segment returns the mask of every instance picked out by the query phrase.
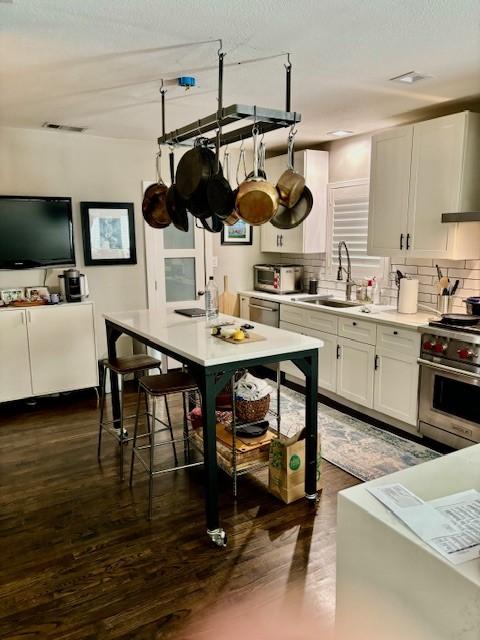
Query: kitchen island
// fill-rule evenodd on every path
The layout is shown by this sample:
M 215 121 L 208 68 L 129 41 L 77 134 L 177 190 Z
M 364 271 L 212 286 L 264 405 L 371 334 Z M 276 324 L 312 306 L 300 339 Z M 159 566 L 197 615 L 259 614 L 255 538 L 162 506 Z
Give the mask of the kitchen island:
M 428 546 L 368 492 L 369 488 L 399 482 L 423 500 L 427 501 L 471 489 L 480 490 L 480 445 L 475 445 L 437 459 L 340 492 L 338 497 L 337 560 L 337 590 L 336 619 L 339 638 L 398 640 L 478 640 L 480 636 L 480 558 L 456 565 L 449 562 Z
M 216 397 L 224 388 L 237 369 L 291 360 L 305 376 L 306 384 L 305 412 L 306 446 L 305 491 L 307 499 L 314 501 L 317 497 L 316 474 L 317 424 L 318 349 L 324 345 L 319 339 L 301 335 L 295 335 L 283 330 L 259 324 L 255 325 L 255 332 L 266 339 L 256 342 L 232 344 L 211 335 L 205 318 L 188 318 L 167 310 L 163 314 L 155 309 L 105 314 L 109 359 L 116 359 L 116 343 L 119 337 L 124 334 L 185 364 L 197 383 L 202 399 L 207 534 L 218 546 L 226 545 L 226 534 L 219 524 L 216 446 L 216 426 L 215 403 Z M 112 406 L 114 419 L 120 418 L 120 406 L 117 379 L 112 376 Z M 239 319 L 222 315 L 219 320 L 239 323 Z

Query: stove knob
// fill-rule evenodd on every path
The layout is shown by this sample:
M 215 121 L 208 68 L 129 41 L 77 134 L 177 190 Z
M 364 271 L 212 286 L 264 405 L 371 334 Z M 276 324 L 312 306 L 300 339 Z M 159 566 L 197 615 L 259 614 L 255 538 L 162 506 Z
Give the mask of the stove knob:
M 460 359 L 466 360 L 467 359 L 472 359 L 474 355 L 474 352 L 470 349 L 466 348 L 462 348 L 457 350 L 457 353 Z
M 427 340 L 425 341 L 424 341 L 422 345 L 422 349 L 426 351 L 430 351 L 432 350 L 434 345 L 433 344 L 431 341 Z
M 433 351 L 436 353 L 445 353 L 447 349 L 447 345 L 441 342 L 438 342 L 433 345 Z

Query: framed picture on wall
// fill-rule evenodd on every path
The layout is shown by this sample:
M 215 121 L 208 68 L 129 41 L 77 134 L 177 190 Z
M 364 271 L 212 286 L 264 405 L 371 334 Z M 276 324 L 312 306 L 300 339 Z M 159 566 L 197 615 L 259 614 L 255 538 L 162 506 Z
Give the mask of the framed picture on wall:
M 81 212 L 85 266 L 91 266 L 133 264 L 137 264 L 135 238 L 134 207 L 132 203 L 84 202 L 80 203 Z
M 234 225 L 230 226 L 224 225 L 221 234 L 221 245 L 252 245 L 253 239 L 253 227 L 242 220 L 238 220 Z

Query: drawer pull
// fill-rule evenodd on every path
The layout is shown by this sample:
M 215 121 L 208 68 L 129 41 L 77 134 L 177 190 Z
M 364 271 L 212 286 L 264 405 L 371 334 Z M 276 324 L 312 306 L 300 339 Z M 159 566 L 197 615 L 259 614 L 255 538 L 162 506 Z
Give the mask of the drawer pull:
M 393 333 L 393 335 L 398 335 L 398 331 L 394 330 Z
M 357 326 L 357 324 L 354 320 L 352 323 L 353 326 Z

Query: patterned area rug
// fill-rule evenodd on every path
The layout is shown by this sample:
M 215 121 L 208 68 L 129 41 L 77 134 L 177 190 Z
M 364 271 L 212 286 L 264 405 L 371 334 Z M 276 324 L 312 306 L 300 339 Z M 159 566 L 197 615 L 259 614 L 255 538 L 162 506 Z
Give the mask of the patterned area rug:
M 363 481 L 371 480 L 439 457 L 443 455 L 427 447 L 373 426 L 325 405 L 318 403 L 318 421 L 321 440 L 322 457 L 329 462 Z M 283 387 L 281 394 L 281 433 L 287 436 L 293 436 L 304 423 L 305 408 L 304 397 L 300 394 Z

